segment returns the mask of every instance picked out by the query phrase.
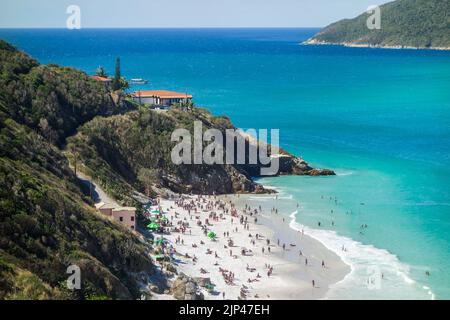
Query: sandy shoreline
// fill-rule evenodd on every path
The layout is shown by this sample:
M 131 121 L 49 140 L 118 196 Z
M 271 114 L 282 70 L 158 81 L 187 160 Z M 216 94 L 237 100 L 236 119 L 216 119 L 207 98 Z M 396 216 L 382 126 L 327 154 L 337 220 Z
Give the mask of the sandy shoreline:
M 176 251 L 175 262 L 178 272 L 182 272 L 191 277 L 208 277 L 215 286 L 214 294 L 203 291 L 205 299 L 223 299 L 223 292 L 226 299 L 236 299 L 243 294 L 240 290 L 244 289 L 246 299 L 319 299 L 324 298 L 329 286 L 343 279 L 350 269 L 339 257 L 316 240 L 289 227 L 289 220 L 273 212 L 259 212 L 259 208 L 252 208 L 248 210 L 237 208 L 237 216 L 232 217 L 230 201 L 235 202 L 233 197 L 205 197 L 189 196 L 184 202 L 191 201 L 197 205 L 197 210 L 180 207 L 173 200 L 161 199 L 160 204 L 163 211 L 175 228 L 180 221 L 190 224 L 184 233 L 172 232 L 163 236 Z M 218 235 L 214 241 L 208 238 L 201 226 L 197 224 L 198 219 L 205 226 L 205 219 L 209 220 L 208 230 L 214 231 Z M 224 269 L 234 274 L 233 284 L 226 283 L 223 274 Z M 273 268 L 273 273 L 268 277 L 268 264 Z M 243 248 L 249 252 L 245 255 L 240 254 Z M 224 208 L 220 208 L 218 201 L 226 204 Z M 228 246 L 230 238 L 233 242 L 233 247 Z M 241 216 L 245 223 L 240 223 Z M 268 240 L 270 240 L 270 253 L 269 251 Z M 195 254 L 196 262 L 192 259 Z M 247 218 L 247 227 L 244 226 Z M 201 269 L 207 272 L 202 274 Z M 215 213 L 217 218 L 213 219 Z

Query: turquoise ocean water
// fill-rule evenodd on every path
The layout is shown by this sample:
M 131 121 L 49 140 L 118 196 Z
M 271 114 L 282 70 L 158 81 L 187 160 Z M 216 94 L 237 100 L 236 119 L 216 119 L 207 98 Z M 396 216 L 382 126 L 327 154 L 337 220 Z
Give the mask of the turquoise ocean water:
M 310 161 L 311 165 L 335 169 L 336 177 L 294 177 L 264 178 L 261 182 L 279 189 L 280 194 L 277 204 L 283 214 L 293 217 L 292 227 L 305 230 L 343 257 L 353 268 L 353 272 L 329 292 L 329 298 L 391 298 L 450 299 L 450 140 L 450 52 L 411 50 L 393 50 L 339 47 L 335 46 L 300 46 L 300 42 L 315 33 L 316 29 L 154 29 L 150 30 L 0 30 L 0 38 L 10 41 L 44 63 L 58 63 L 79 68 L 91 74 L 101 64 L 112 74 L 116 55 L 121 57 L 123 74 L 130 78 L 142 77 L 149 80 L 151 84 L 132 88 L 169 89 L 192 93 L 197 104 L 207 107 L 215 113 L 228 115 L 236 126 L 243 128 L 280 128 L 280 146 Z M 369 290 L 366 282 L 375 267 L 379 268 L 384 276 L 381 288 Z M 348 252 L 340 251 L 343 244 Z

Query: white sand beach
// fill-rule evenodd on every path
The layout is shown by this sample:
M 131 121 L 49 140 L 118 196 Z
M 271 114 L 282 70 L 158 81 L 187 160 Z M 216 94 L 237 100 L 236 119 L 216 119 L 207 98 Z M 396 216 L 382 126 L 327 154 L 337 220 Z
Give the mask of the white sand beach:
M 323 299 L 330 285 L 343 279 L 350 269 L 337 255 L 327 249 L 318 241 L 290 228 L 288 218 L 285 222 L 281 216 L 268 212 L 260 212 L 258 208 L 232 208 L 232 197 L 190 196 L 183 196 L 184 200 L 178 202 L 165 199 L 160 200 L 161 209 L 172 224 L 172 233 L 161 235 L 154 234 L 156 238 L 164 237 L 176 252 L 174 258 L 178 271 L 192 277 L 208 277 L 215 286 L 214 293 L 203 292 L 206 299 L 290 299 Z M 217 236 L 213 241 L 206 234 L 212 230 Z M 173 229 L 180 228 L 184 225 L 184 232 Z

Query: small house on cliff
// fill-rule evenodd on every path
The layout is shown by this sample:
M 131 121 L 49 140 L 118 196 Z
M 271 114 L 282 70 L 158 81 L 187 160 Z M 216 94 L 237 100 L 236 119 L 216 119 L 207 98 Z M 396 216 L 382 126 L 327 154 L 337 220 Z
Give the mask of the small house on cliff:
M 136 219 L 135 214 L 136 208 L 132 207 L 119 207 L 101 202 L 96 204 L 96 208 L 104 215 L 109 217 L 130 229 L 135 230 L 136 228 Z
M 157 107 L 167 108 L 174 104 L 176 104 L 192 100 L 193 96 L 187 93 L 181 93 L 172 91 L 164 90 L 141 90 L 131 93 L 131 96 L 134 101 L 142 105 L 148 104 Z
M 107 89 L 111 89 L 110 88 L 112 81 L 110 78 L 100 76 L 96 75 L 95 75 L 90 78 L 92 79 L 99 82 L 103 83 Z

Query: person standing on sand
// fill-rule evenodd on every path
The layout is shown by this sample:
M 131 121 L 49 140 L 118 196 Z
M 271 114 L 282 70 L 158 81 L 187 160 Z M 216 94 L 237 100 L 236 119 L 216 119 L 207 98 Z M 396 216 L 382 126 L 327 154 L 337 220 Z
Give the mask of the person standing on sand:
M 305 258 L 305 266 L 309 265 L 308 264 L 308 260 L 309 259 Z
M 316 281 L 312 280 L 312 287 L 315 288 L 315 282 Z

